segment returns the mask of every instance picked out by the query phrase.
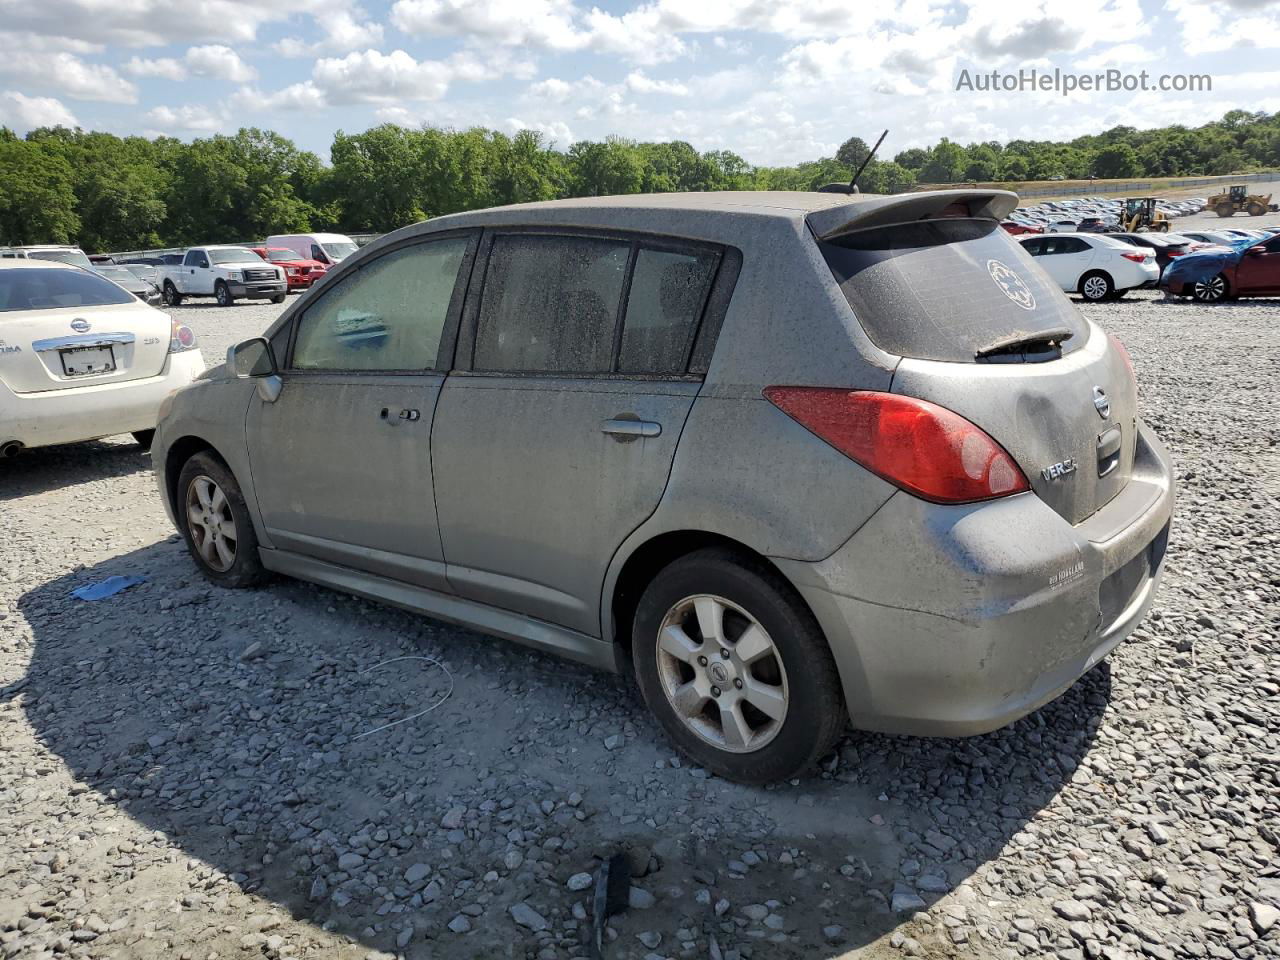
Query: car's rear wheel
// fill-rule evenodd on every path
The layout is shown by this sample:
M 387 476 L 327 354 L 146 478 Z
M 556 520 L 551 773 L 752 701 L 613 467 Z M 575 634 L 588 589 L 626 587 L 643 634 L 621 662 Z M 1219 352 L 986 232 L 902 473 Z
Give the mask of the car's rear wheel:
M 747 783 L 765 783 L 791 777 L 815 765 L 831 749 L 847 720 L 835 662 L 815 619 L 787 583 L 765 563 L 727 549 L 709 548 L 683 557 L 661 571 L 645 589 L 634 617 L 632 652 L 637 680 L 646 702 L 674 744 L 694 762 L 726 778 Z
M 1197 301 L 1205 303 L 1215 303 L 1226 299 L 1229 293 L 1229 288 L 1225 277 L 1221 273 L 1207 280 L 1195 282 L 1192 286 L 1192 297 Z
M 224 307 L 233 306 L 234 300 L 228 285 L 224 282 L 220 280 L 215 283 L 215 298 L 218 305 Z
M 168 306 L 175 307 L 181 305 L 183 298 L 178 292 L 174 284 L 170 281 L 165 281 L 162 291 L 164 303 Z
M 258 542 L 243 495 L 234 476 L 222 461 L 210 452 L 204 451 L 191 457 L 180 471 L 175 500 L 175 512 L 187 547 L 203 574 L 215 583 L 234 588 L 254 586 L 264 581 L 268 575 L 258 556 Z
M 1215 213 L 1221 218 L 1228 218 L 1234 215 L 1235 209 L 1231 203 L 1227 202 L 1222 202 L 1215 209 Z
M 1100 270 L 1086 274 L 1081 278 L 1078 288 L 1081 295 L 1086 301 L 1097 302 L 1105 300 L 1111 297 L 1114 291 L 1114 285 L 1110 276 Z

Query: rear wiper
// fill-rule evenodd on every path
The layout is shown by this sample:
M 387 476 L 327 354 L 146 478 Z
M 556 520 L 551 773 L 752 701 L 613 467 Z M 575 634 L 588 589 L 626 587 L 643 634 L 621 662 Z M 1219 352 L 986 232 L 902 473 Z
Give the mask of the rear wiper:
M 995 355 L 1026 352 L 1037 348 L 1044 349 L 1059 347 L 1075 335 L 1071 328 L 1061 327 L 1033 333 L 1015 333 L 998 339 L 987 345 L 975 350 L 975 358 L 983 358 Z

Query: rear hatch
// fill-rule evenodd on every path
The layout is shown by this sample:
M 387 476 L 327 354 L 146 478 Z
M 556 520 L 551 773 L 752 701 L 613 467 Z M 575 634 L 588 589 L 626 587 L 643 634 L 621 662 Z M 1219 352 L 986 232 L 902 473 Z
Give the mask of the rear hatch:
M 0 269 L 0 382 L 12 392 L 20 394 L 134 380 L 162 374 L 172 334 L 170 317 L 135 300 L 119 287 L 102 278 L 79 271 L 52 268 L 48 270 Z M 78 301 L 72 305 L 64 305 L 66 300 Z M 48 273 L 61 276 L 37 276 Z
M 967 418 L 1000 443 L 1019 464 L 1040 499 L 1071 523 L 1080 523 L 1116 496 L 1130 479 L 1136 439 L 1137 392 L 1126 359 L 1101 330 L 1085 320 L 1057 286 L 998 224 L 1002 203 L 990 194 L 967 196 L 953 190 L 945 200 L 921 201 L 918 194 L 904 197 L 896 210 L 877 203 L 875 212 L 838 224 L 810 221 L 827 265 L 869 337 L 886 352 L 902 357 L 893 377 L 892 392 L 932 401 Z

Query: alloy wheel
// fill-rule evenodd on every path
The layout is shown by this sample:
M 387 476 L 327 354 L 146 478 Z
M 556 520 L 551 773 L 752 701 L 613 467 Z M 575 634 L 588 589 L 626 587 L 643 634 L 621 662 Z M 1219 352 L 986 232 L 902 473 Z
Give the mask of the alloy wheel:
M 1206 302 L 1216 302 L 1224 297 L 1226 290 L 1225 280 L 1220 274 L 1205 281 L 1196 283 L 1193 290 L 1196 299 Z
M 723 597 L 703 594 L 688 597 L 671 606 L 661 624 L 656 651 L 659 679 L 671 708 L 690 730 L 715 747 L 735 754 L 757 751 L 774 739 L 785 721 L 789 703 L 787 678 L 778 649 L 766 630 L 750 613 Z
M 1098 276 L 1092 276 L 1085 280 L 1082 291 L 1085 297 L 1090 300 L 1100 300 L 1106 296 L 1108 287 L 1106 280 Z
M 192 541 L 203 562 L 218 573 L 225 573 L 235 564 L 238 534 L 229 501 L 217 483 L 206 475 L 197 475 L 189 484 L 185 500 L 189 529 Z

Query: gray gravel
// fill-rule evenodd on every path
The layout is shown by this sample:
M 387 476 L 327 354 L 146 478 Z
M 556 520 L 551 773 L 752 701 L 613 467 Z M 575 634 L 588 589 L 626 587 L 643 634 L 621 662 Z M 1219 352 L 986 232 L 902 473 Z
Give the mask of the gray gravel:
M 1208 308 L 1135 294 L 1121 303 L 1081 307 L 1126 341 L 1137 365 L 1145 416 L 1174 450 L 1181 493 L 1166 578 L 1154 613 L 1128 643 L 1053 704 L 1001 732 L 958 742 L 849 734 L 816 776 L 764 790 L 731 785 L 679 762 L 632 693 L 619 680 L 506 643 L 293 581 L 246 593 L 213 590 L 195 572 L 162 515 L 145 456 L 125 440 L 32 452 L 0 466 L 0 957 L 126 958 L 293 957 L 582 957 L 596 859 L 625 848 L 632 861 L 631 909 L 612 923 L 610 957 L 833 957 L 860 947 L 859 957 L 1280 958 L 1280 664 L 1277 659 L 1280 537 L 1280 302 L 1263 300 Z M 180 307 L 215 363 L 231 342 L 262 331 L 279 306 Z M 359 671 L 405 654 L 438 658 L 457 681 L 452 696 L 432 714 L 360 740 L 358 735 L 437 699 L 449 683 L 437 667 L 415 660 Z M 73 587 L 125 572 L 145 574 L 147 582 L 96 605 L 68 598 Z

